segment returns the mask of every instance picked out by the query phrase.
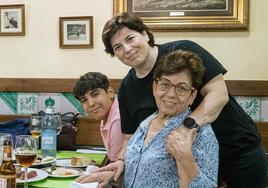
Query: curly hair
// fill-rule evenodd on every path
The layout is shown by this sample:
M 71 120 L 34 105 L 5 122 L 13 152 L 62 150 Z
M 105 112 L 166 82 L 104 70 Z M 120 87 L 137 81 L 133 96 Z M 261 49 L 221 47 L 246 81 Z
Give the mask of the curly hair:
M 180 50 L 177 50 L 166 55 L 161 58 L 156 66 L 154 73 L 154 80 L 156 80 L 160 78 L 164 75 L 170 75 L 178 73 L 186 70 L 189 74 L 192 82 L 192 86 L 196 89 L 200 87 L 205 73 L 205 69 L 203 65 L 202 60 L 198 55 L 193 52 Z
M 79 79 L 76 83 L 73 89 L 73 93 L 76 99 L 80 100 L 80 97 L 84 96 L 87 92 L 98 88 L 102 88 L 103 89 L 107 92 L 108 89 L 110 85 L 107 76 L 98 72 L 88 72 L 79 78 Z

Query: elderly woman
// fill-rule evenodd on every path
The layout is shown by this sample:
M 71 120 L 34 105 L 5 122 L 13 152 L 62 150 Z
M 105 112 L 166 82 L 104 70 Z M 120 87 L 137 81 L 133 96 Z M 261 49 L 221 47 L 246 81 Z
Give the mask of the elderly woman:
M 197 88 L 199 88 L 205 71 L 200 58 L 195 54 L 191 52 L 179 50 L 169 54 L 161 59 L 155 70 L 153 86 L 153 93 L 157 104 L 158 110 L 143 121 L 135 133 L 128 142 L 127 151 L 125 157 L 124 187 L 157 187 L 161 188 L 166 187 L 186 187 L 217 187 L 218 159 L 218 142 L 210 125 L 206 125 L 201 127 L 192 123 L 192 119 L 189 116 L 191 112 L 189 107 L 193 102 L 197 93 Z M 182 124 L 186 125 L 191 130 L 186 133 L 181 131 L 179 128 Z

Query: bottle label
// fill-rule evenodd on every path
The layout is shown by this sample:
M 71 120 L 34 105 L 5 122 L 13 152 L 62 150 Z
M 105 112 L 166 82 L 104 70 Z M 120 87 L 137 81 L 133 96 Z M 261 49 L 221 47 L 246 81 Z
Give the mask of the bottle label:
M 1 176 L 0 181 L 0 188 L 6 188 L 7 186 L 7 179 L 6 178 L 2 178 Z
M 4 146 L 3 149 L 3 160 L 11 160 L 12 158 L 12 147 L 10 146 Z
M 55 150 L 56 148 L 56 130 L 45 130 L 42 132 L 41 141 L 41 149 L 48 150 Z
M 42 140 L 43 144 L 53 144 L 53 140 L 54 140 L 52 136 L 46 136 L 45 138 L 44 136 Z
M 15 176 L 5 176 L 1 175 L 0 178 L 0 188 L 16 188 L 16 180 Z
M 37 125 L 37 119 L 34 119 L 33 117 L 32 121 L 32 125 Z

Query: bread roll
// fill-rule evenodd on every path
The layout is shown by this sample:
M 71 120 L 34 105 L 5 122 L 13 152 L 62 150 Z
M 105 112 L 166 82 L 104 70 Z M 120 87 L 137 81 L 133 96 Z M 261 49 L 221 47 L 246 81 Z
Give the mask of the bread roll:
M 71 158 L 71 163 L 73 166 L 80 165 L 88 165 L 93 164 L 93 161 L 88 158 L 89 157 L 80 156 L 76 156 Z

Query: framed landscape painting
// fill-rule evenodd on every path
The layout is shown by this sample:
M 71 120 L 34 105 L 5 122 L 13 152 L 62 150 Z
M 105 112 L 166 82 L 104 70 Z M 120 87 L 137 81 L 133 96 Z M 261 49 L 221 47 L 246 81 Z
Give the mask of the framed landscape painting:
M 59 28 L 60 36 L 59 34 L 60 42 L 60 48 L 93 48 L 93 17 L 91 16 L 83 16 L 81 17 L 60 17 L 59 20 Z
M 25 35 L 25 6 L 22 4 L 16 4 L 12 5 L 0 5 L 0 35 L 5 36 L 18 36 Z
M 150 28 L 155 31 L 221 31 L 248 30 L 248 24 L 249 0 L 113 0 L 113 10 L 114 14 L 120 13 L 125 11 L 134 13 L 143 19 L 144 23 Z

